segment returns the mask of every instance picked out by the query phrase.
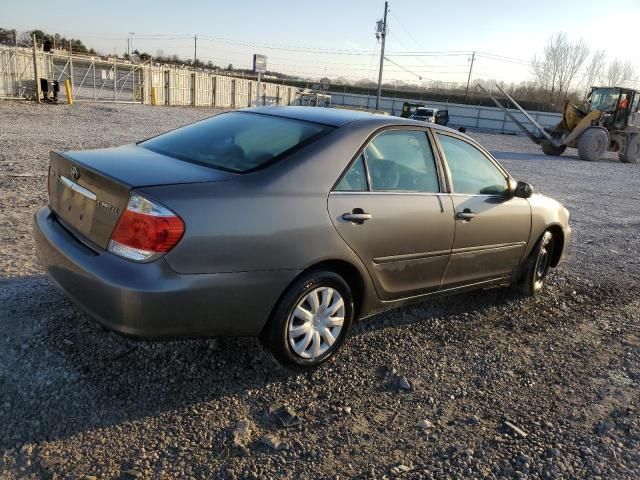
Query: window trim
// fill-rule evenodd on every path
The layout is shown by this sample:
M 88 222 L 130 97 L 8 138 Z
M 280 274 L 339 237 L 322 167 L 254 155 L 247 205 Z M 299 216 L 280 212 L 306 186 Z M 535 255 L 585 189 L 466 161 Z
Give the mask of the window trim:
M 348 194 L 392 194 L 415 195 L 440 195 L 449 193 L 449 184 L 438 149 L 431 127 L 427 126 L 424 127 L 416 125 L 387 125 L 372 132 L 358 149 L 346 167 L 338 177 L 331 189 L 329 193 Z M 364 151 L 371 141 L 384 132 L 394 130 L 406 130 L 424 132 L 432 152 L 436 170 L 438 186 L 439 192 L 424 192 L 409 190 L 372 190 L 370 175 L 365 152 Z M 336 190 L 337 186 L 352 167 L 355 162 L 361 156 L 363 157 L 367 183 L 367 190 L 347 191 Z
M 435 140 L 437 143 L 442 162 L 445 169 L 449 187 L 449 191 L 451 195 L 462 196 L 477 196 L 484 197 L 509 198 L 508 193 L 500 194 L 475 194 L 456 192 L 454 187 L 452 175 L 449 166 L 444 149 L 438 138 L 438 134 L 454 138 L 470 145 L 478 149 L 483 156 L 503 174 L 508 187 L 515 181 L 502 165 L 483 147 L 478 143 L 473 140 L 451 132 L 438 129 L 432 133 L 434 133 Z

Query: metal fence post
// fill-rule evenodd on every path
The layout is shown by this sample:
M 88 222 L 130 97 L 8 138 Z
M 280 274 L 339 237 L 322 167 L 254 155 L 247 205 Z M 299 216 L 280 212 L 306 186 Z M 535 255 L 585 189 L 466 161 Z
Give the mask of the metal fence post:
M 234 77 L 231 82 L 231 106 L 232 108 L 236 108 L 235 94 L 236 92 L 236 80 Z
M 36 36 L 34 33 L 32 37 L 33 41 L 33 51 L 34 73 L 35 84 L 36 100 L 38 104 L 42 101 L 40 99 L 41 93 L 38 64 L 37 52 L 36 41 Z
M 197 94 L 197 73 L 193 72 L 191 76 L 192 82 L 192 87 L 191 91 L 192 96 L 191 103 L 193 107 L 197 106 L 197 100 L 196 102 Z
M 215 107 L 216 105 L 216 95 L 217 81 L 217 77 L 218 76 L 214 75 L 212 77 L 212 107 Z
M 165 73 L 166 73 L 166 104 L 169 106 L 173 105 L 172 104 L 172 73 L 171 69 L 167 69 Z
M 74 79 L 73 60 L 71 42 L 69 45 L 69 74 L 72 92 L 72 96 L 73 96 L 75 88 L 74 83 Z

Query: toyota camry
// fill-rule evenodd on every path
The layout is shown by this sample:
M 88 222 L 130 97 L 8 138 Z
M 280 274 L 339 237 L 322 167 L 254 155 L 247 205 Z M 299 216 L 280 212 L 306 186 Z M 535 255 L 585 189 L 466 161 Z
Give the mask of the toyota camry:
M 314 368 L 334 355 L 344 342 L 353 323 L 384 310 L 446 294 L 499 285 L 510 285 L 528 296 L 540 292 L 550 267 L 556 267 L 566 253 L 570 232 L 568 211 L 556 201 L 532 191 L 530 184 L 515 181 L 490 153 L 468 136 L 439 125 L 388 116 L 339 109 L 296 107 L 265 107 L 224 113 L 135 144 L 95 150 L 50 153 L 48 205 L 35 214 L 34 231 L 40 262 L 53 281 L 84 311 L 111 330 L 139 337 L 257 336 L 279 362 L 293 368 Z

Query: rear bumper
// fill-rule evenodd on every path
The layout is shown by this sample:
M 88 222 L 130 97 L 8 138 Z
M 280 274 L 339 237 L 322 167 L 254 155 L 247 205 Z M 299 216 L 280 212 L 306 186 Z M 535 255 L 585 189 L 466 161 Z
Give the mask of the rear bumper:
M 146 264 L 131 262 L 107 252 L 96 252 L 82 244 L 61 225 L 47 206 L 34 216 L 34 236 L 41 265 L 50 277 L 74 303 L 106 327 L 124 334 L 148 338 L 167 337 L 197 337 L 231 335 L 252 336 L 259 334 L 279 296 L 299 272 L 292 270 L 206 274 L 178 274 L 162 259 Z

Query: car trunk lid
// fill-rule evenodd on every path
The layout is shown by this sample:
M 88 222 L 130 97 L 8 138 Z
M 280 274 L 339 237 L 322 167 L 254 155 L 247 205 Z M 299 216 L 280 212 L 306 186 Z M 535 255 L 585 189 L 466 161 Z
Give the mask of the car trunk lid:
M 233 174 L 186 162 L 143 149 L 135 145 L 128 145 L 119 148 L 63 152 L 51 152 L 49 184 L 50 206 L 64 225 L 87 243 L 105 250 L 121 213 L 126 209 L 129 199 L 130 191 L 135 188 L 159 185 L 210 182 L 222 181 L 232 178 Z

